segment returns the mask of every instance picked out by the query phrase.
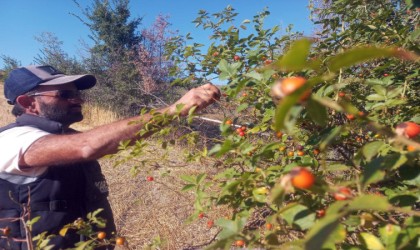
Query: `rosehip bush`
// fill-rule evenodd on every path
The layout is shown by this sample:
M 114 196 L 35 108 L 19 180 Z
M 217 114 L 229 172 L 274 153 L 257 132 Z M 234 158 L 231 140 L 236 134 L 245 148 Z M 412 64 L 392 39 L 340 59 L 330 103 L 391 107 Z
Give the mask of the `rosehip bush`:
M 420 181 L 419 152 L 420 147 L 418 136 L 396 131 L 395 127 L 403 122 L 419 124 L 419 26 L 419 15 L 414 1 L 392 1 L 389 5 L 376 0 L 366 5 L 363 1 L 311 1 L 314 21 L 320 25 L 320 32 L 310 39 L 293 32 L 288 28 L 285 35 L 280 35 L 280 27 L 264 28 L 264 18 L 271 14 L 266 10 L 236 26 L 234 20 L 236 14 L 231 6 L 212 16 L 204 10 L 195 21 L 198 27 L 211 30 L 212 45 L 205 51 L 199 49 L 201 45 L 173 46 L 171 51 L 179 69 L 194 62 L 194 70 L 186 75 L 194 74 L 199 81 L 218 79 L 227 83 L 223 88 L 229 109 L 234 109 L 234 115 L 229 114 L 220 125 L 221 136 L 210 150 L 204 149 L 200 154 L 216 158 L 222 167 L 216 176 L 205 173 L 195 176 L 182 176 L 186 184 L 183 190 L 196 192 L 195 212 L 190 219 L 197 219 L 197 215 L 216 206 L 228 206 L 232 211 L 232 218 L 210 218 L 221 230 L 209 248 L 216 249 L 234 247 L 239 240 L 243 240 L 249 248 L 277 249 L 281 248 L 312 249 L 418 249 L 420 218 L 418 197 Z M 291 91 L 285 91 L 280 84 L 285 80 L 300 79 Z M 255 30 L 251 35 L 241 37 L 242 32 L 249 31 L 250 22 Z M 241 136 L 236 128 L 246 125 L 246 136 Z M 177 81 L 190 81 L 185 78 Z

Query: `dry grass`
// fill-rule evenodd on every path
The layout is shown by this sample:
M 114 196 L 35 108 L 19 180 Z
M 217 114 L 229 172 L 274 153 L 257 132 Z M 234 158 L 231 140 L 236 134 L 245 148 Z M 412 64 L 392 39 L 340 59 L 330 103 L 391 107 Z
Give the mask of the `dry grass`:
M 229 211 L 225 209 L 215 209 L 208 213 L 205 218 L 186 224 L 186 220 L 194 211 L 193 205 L 194 197 L 192 193 L 182 192 L 183 182 L 179 177 L 183 174 L 191 175 L 211 171 L 212 162 L 186 163 L 183 158 L 181 153 L 184 149 L 179 146 L 174 146 L 168 150 L 161 149 L 155 140 L 147 140 L 149 146 L 144 151 L 144 157 L 118 166 L 114 167 L 115 160 L 106 158 L 100 160 L 104 174 L 110 187 L 110 200 L 113 210 L 119 234 L 127 238 L 128 246 L 120 249 L 146 249 L 156 239 L 160 239 L 159 249 L 199 249 L 210 242 L 219 230 L 215 227 L 207 229 L 207 220 L 228 216 Z M 119 117 L 114 113 L 101 108 L 87 105 L 84 122 L 75 124 L 75 128 L 81 130 L 87 130 L 95 126 L 114 121 Z M 6 104 L 2 92 L 3 88 L 1 84 L 0 99 L 0 126 L 13 122 L 15 118 L 10 114 L 11 106 Z M 133 166 L 138 166 L 141 160 L 145 162 L 136 176 L 130 173 Z M 155 181 L 151 182 L 146 181 L 146 176 L 154 176 Z M 148 249 L 157 249 L 157 247 L 151 247 Z
M 13 115 L 11 113 L 12 106 L 8 104 L 7 103 L 4 97 L 3 92 L 3 84 L 0 84 L 0 126 L 3 126 L 8 124 L 14 121 L 15 119 Z

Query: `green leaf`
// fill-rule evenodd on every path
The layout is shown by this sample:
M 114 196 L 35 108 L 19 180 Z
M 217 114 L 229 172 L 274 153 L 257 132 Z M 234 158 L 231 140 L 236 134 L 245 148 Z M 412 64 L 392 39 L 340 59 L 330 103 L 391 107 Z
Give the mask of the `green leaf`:
M 416 205 L 414 204 L 418 201 L 418 197 L 417 197 L 413 194 L 405 193 L 407 194 L 401 194 L 393 195 L 390 199 L 389 197 L 389 202 L 399 207 L 404 208 L 410 209 L 412 207 Z
M 270 196 L 270 203 L 273 204 L 275 205 L 273 206 L 279 206 L 283 203 L 286 193 L 286 191 L 281 183 L 276 183 L 274 187 L 271 189 Z M 273 207 L 274 210 L 277 210 L 275 209 L 277 208 Z
M 314 223 L 315 219 L 315 213 L 311 212 L 307 207 L 297 203 L 293 203 L 286 206 L 286 208 L 283 208 L 280 214 L 289 224 L 289 225 L 293 225 L 297 226 L 302 230 L 306 230 L 310 228 L 311 228 Z
M 196 183 L 195 180 L 196 180 L 194 176 L 186 175 L 181 175 L 180 178 L 185 181 L 189 183 L 195 184 Z
M 89 240 L 85 241 L 79 242 L 75 245 L 78 247 L 74 248 L 74 250 L 82 250 L 91 249 L 89 248 L 88 248 L 91 243 L 95 241 L 93 240 Z
M 385 196 L 383 196 L 370 194 L 368 195 L 363 195 L 355 197 L 353 200 L 349 201 L 348 206 L 346 209 L 351 210 L 357 211 L 358 210 L 369 210 L 382 211 L 386 211 L 391 208 L 391 204 L 390 204 Z
M 225 153 L 232 149 L 233 142 L 230 140 L 225 140 L 223 144 L 222 145 L 218 144 L 213 147 L 209 152 L 209 155 L 216 155 L 214 156 L 219 157 L 221 156 Z
M 385 248 L 381 241 L 375 236 L 372 234 L 364 232 L 361 232 L 360 234 L 367 249 L 372 250 L 385 250 Z
M 389 224 L 388 224 L 378 229 L 380 236 L 385 244 L 387 248 L 387 249 L 392 250 L 397 249 L 396 247 L 398 243 L 397 242 L 398 238 L 400 235 L 401 231 L 401 227 L 397 225 Z
M 377 29 L 377 27 L 373 25 L 367 25 L 370 29 L 375 30 Z
M 373 157 L 377 155 L 381 147 L 384 146 L 385 143 L 381 141 L 373 141 L 375 142 L 371 142 L 363 146 L 362 149 L 361 149 L 364 156 L 367 160 L 368 161 L 370 161 Z
M 253 197 L 255 200 L 256 201 L 262 203 L 266 202 L 267 200 L 268 189 L 265 187 L 260 187 L 258 188 L 254 188 L 252 191 Z
M 290 95 L 291 96 L 287 96 L 281 100 L 281 101 L 278 105 L 275 111 L 274 120 L 274 127 L 276 131 L 278 131 L 282 130 L 285 126 L 285 122 L 289 113 L 289 110 L 294 106 L 298 99 L 298 97 L 293 97 Z
M 401 178 L 403 183 L 408 184 L 406 185 L 411 185 L 415 186 L 420 187 L 420 168 L 419 168 L 416 166 L 415 166 L 404 165 L 399 168 L 399 175 Z
M 194 189 L 196 188 L 194 187 L 198 187 L 194 184 L 188 184 L 184 186 L 181 191 L 188 191 Z
M 307 111 L 308 113 L 314 122 L 321 126 L 323 126 L 327 125 L 328 119 L 328 113 L 326 108 L 320 103 L 316 100 L 311 98 L 308 100 Z
M 340 221 L 348 212 L 345 208 L 348 204 L 344 202 L 336 202 L 331 204 L 328 208 L 324 217 L 316 222 L 306 235 L 305 242 L 306 249 L 324 249 L 323 246 L 330 245 L 330 242 L 335 242 L 341 239 L 346 237 L 346 232 L 342 226 L 340 226 Z
M 324 243 L 322 249 L 336 249 L 336 244 L 342 243 L 346 238 L 347 234 L 345 226 L 343 224 L 339 224 L 335 230 L 328 236 L 328 240 Z
M 274 63 L 274 66 L 281 70 L 294 71 L 298 71 L 307 68 L 308 64 L 307 63 L 307 59 L 309 52 L 311 44 L 310 40 L 306 39 L 300 39 L 302 40 L 298 40 L 291 44 L 290 49 L 283 56 L 280 60 Z
M 224 59 L 223 59 L 219 62 L 218 67 L 221 72 L 220 76 L 218 77 L 222 80 L 230 79 L 228 78 L 235 76 L 238 68 L 242 65 L 241 64 L 240 62 L 235 62 L 237 63 L 230 64 Z
M 229 182 L 224 186 L 220 192 L 220 198 L 225 198 L 222 196 L 227 196 L 231 195 L 235 192 L 237 188 L 241 183 L 242 182 L 236 181 L 233 181 Z
M 419 240 L 420 230 L 420 217 L 418 216 L 411 216 L 407 218 L 404 224 L 405 224 L 407 233 L 408 234 L 410 239 L 415 239 Z M 417 240 L 417 244 L 419 244 L 418 242 Z M 418 248 L 418 245 L 417 246 Z
M 314 95 L 313 94 L 312 99 L 314 99 L 322 105 L 328 108 L 330 108 L 339 112 L 341 112 L 343 111 L 343 107 L 336 102 L 328 98 L 324 97 L 321 98 L 321 97 Z
M 376 94 L 372 94 L 366 97 L 366 99 L 370 101 L 382 101 L 386 100 L 386 97 L 382 95 Z
M 196 179 L 196 183 L 199 184 L 207 175 L 204 173 L 200 174 L 199 174 Z
M 328 68 L 333 72 L 337 72 L 342 68 L 346 68 L 354 65 L 360 63 L 370 60 L 386 57 L 397 56 L 397 50 L 392 48 L 365 47 L 357 47 L 359 48 L 354 48 L 347 51 L 334 56 L 330 58 L 327 64 Z
M 255 71 L 252 71 L 248 73 L 245 74 L 245 76 L 256 80 L 261 81 L 263 77 L 261 73 L 258 73 L 258 72 L 254 70 Z
M 385 176 L 385 170 L 398 168 L 407 161 L 407 156 L 400 154 L 391 154 L 393 155 L 382 156 L 374 159 L 367 164 L 364 168 L 363 174 L 361 180 L 361 184 L 363 189 L 367 187 L 370 183 L 375 183 L 382 180 Z
M 327 215 L 316 223 L 314 225 L 306 235 L 305 245 L 305 249 L 322 249 L 323 245 L 329 242 L 330 235 L 332 235 L 338 228 L 340 224 L 340 220 L 344 214 L 338 213 L 331 214 L 327 212 Z
M 321 137 L 322 141 L 320 143 L 320 150 L 323 151 L 330 143 L 336 139 L 338 135 L 342 132 L 343 128 L 342 126 L 339 126 L 335 127 L 328 131 L 330 132 L 328 133 L 321 134 L 322 138 Z
M 244 103 L 242 104 L 238 107 L 236 108 L 238 109 L 236 109 L 238 113 L 248 108 L 249 107 L 248 103 Z
M 216 220 L 216 224 L 222 228 L 222 231 L 219 233 L 218 238 L 222 239 L 226 239 L 234 236 L 240 233 L 246 224 L 247 218 L 243 217 L 239 218 L 238 218 L 234 221 L 228 220 L 223 218 Z
M 404 104 L 408 101 L 404 100 L 399 100 L 393 99 L 391 100 L 387 100 L 384 104 L 389 107 L 393 107 Z

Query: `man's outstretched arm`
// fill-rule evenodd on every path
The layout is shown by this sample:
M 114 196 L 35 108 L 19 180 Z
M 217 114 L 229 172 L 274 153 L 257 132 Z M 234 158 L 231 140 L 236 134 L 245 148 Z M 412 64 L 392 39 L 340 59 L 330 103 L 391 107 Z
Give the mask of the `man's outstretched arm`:
M 136 133 L 143 128 L 146 123 L 153 117 L 150 113 L 122 120 L 94 128 L 88 131 L 76 134 L 64 135 L 47 135 L 34 142 L 24 154 L 19 161 L 20 167 L 41 167 L 57 165 L 63 165 L 80 161 L 95 160 L 105 155 L 115 153 L 120 142 L 124 140 L 134 140 L 149 136 L 150 134 L 145 135 L 141 137 L 136 136 Z M 178 104 L 183 104 L 180 114 L 187 115 L 190 110 L 195 107 L 197 111 L 202 110 L 213 103 L 220 98 L 220 90 L 212 84 L 207 84 L 192 89 L 188 92 L 176 102 L 167 107 L 157 110 L 157 112 L 172 115 L 176 114 L 176 109 Z

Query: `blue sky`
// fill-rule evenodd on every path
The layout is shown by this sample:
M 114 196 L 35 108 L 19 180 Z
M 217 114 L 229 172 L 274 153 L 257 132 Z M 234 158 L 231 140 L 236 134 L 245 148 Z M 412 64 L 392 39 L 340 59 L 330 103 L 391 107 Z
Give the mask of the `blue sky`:
M 63 49 L 71 56 L 78 56 L 82 48 L 81 41 L 91 43 L 87 35 L 91 33 L 86 26 L 70 13 L 80 15 L 81 12 L 72 0 L 0 0 L 0 55 L 5 55 L 17 59 L 23 65 L 33 64 L 33 58 L 40 53 L 41 44 L 33 38 L 44 32 L 50 32 L 56 35 L 63 43 Z M 206 43 L 208 35 L 200 28 L 196 28 L 192 22 L 197 16 L 198 10 L 203 9 L 211 13 L 218 12 L 230 4 L 239 14 L 236 21 L 241 21 L 245 19 L 251 19 L 257 12 L 261 12 L 266 6 L 271 13 L 270 17 L 266 21 L 267 28 L 278 24 L 285 28 L 288 24 L 294 24 L 294 31 L 301 31 L 308 35 L 312 33 L 313 26 L 309 19 L 308 0 L 297 0 L 291 1 L 279 0 L 150 0 L 130 0 L 130 6 L 132 17 L 142 17 L 143 19 L 140 29 L 148 27 L 154 21 L 156 16 L 160 14 L 168 15 L 172 30 L 178 30 L 180 34 L 184 35 L 189 32 L 197 43 Z M 82 7 L 90 6 L 91 0 L 78 0 Z M 0 69 L 4 66 L 0 59 Z

